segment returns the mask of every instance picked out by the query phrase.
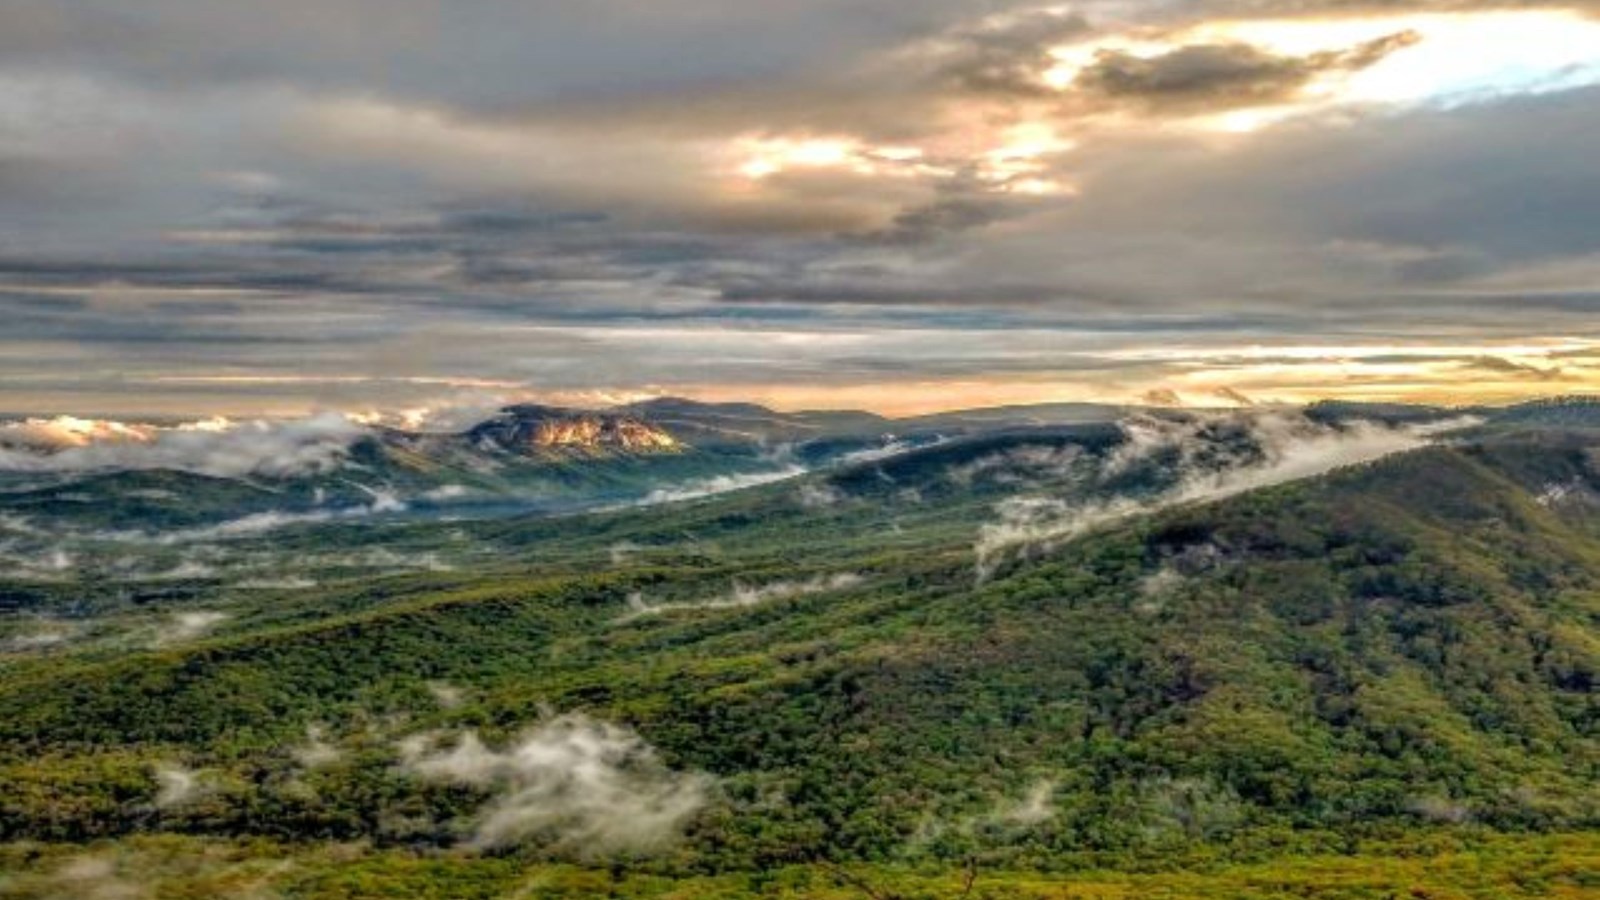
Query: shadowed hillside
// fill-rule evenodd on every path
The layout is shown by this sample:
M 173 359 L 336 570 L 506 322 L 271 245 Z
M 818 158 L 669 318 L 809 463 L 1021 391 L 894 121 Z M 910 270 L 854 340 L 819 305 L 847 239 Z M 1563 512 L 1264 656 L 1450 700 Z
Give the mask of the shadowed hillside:
M 1167 503 L 1013 547 L 983 580 L 974 576 L 973 529 L 1001 495 L 984 473 L 1012 492 L 1101 489 L 1034 448 L 1066 446 L 1032 433 L 934 448 L 805 479 L 683 504 L 581 517 L 451 526 L 525 553 L 520 563 L 284 593 L 270 606 L 218 606 L 230 618 L 201 634 L 12 657 L 0 706 L 0 773 L 13 788 L 0 806 L 5 837 L 72 841 L 156 831 L 234 838 L 369 840 L 382 849 L 429 847 L 565 859 L 617 854 L 660 871 L 736 871 L 833 861 L 958 864 L 970 856 L 1003 870 L 1087 861 L 1124 866 L 1206 849 L 1243 858 L 1271 846 L 1333 851 L 1360 837 L 1446 829 L 1472 835 L 1595 827 L 1600 536 L 1588 497 L 1600 483 L 1585 437 L 1542 432 L 1417 450 L 1318 477 L 1209 500 Z M 617 783 L 548 785 L 516 755 L 549 746 L 593 747 Z M 1093 430 L 1070 433 L 1074 454 L 1112 454 Z M 614 843 L 621 815 L 660 826 Z M 443 525 L 416 525 L 395 535 L 403 542 L 439 538 Z M 1165 496 L 1156 469 L 1142 496 Z

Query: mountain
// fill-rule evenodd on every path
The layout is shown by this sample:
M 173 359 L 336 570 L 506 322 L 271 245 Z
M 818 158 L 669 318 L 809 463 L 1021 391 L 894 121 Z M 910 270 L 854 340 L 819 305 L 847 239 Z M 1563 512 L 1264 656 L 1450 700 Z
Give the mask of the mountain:
M 52 433 L 48 427 L 16 428 L 0 431 L 0 509 L 42 528 L 86 530 L 214 525 L 249 516 L 345 516 L 373 510 L 391 515 L 432 514 L 444 509 L 554 510 L 640 500 L 663 485 L 772 469 L 759 444 L 696 446 L 662 425 L 623 414 L 522 404 L 458 433 L 433 433 L 353 424 L 347 421 L 260 423 L 210 430 L 140 427 L 100 428 L 114 439 L 47 446 L 38 442 Z
M 703 403 L 680 398 L 664 397 L 617 407 L 617 412 L 636 416 L 682 435 L 685 440 L 701 445 L 754 443 L 772 445 L 841 437 L 873 438 L 895 430 L 890 420 L 870 413 L 855 411 L 811 411 L 781 413 L 753 403 Z
M 880 451 L 885 446 L 911 446 L 936 439 L 932 432 L 896 439 L 890 421 L 864 412 L 779 413 L 751 404 L 708 404 L 665 398 L 604 411 L 529 404 L 512 406 L 460 432 L 443 433 L 360 425 L 339 418 L 277 423 L 156 425 L 80 420 L 29 420 L 0 428 L 0 510 L 50 530 L 141 529 L 218 525 L 249 516 L 348 517 L 376 511 L 388 516 L 531 511 L 550 512 L 642 501 L 657 493 L 676 494 L 722 489 Z
M 959 410 L 917 416 L 895 421 L 898 428 L 909 431 L 933 429 L 948 431 L 974 431 L 1008 427 L 1029 427 L 1114 422 L 1140 410 L 1136 407 L 1089 403 L 1052 403 L 1048 404 L 1018 405 Z
M 538 872 L 556 896 L 643 895 L 714 878 L 722 896 L 851 895 L 960 895 L 912 874 L 973 869 L 994 896 L 1058 896 L 1020 872 L 1276 864 L 1230 895 L 1270 896 L 1301 855 L 1336 854 L 1318 872 L 1348 866 L 1353 897 L 1435 884 L 1459 865 L 1390 869 L 1388 856 L 1435 860 L 1444 845 L 1477 854 L 1474 871 L 1542 871 L 1537 883 L 1508 880 L 1497 895 L 1582 894 L 1600 820 L 1600 632 L 1600 446 L 1583 430 L 1518 429 L 1433 439 L 1410 427 L 1270 414 L 1013 428 L 964 435 L 759 486 L 673 503 L 570 515 L 389 523 L 325 520 L 199 547 L 190 562 L 261 568 L 253 580 L 86 607 L 80 588 L 31 592 L 7 618 L 0 712 L 0 837 L 39 844 L 62 866 L 98 838 L 132 859 L 198 859 L 172 882 L 277 853 L 294 855 L 296 868 L 260 876 L 294 894 L 499 896 Z M 379 551 L 390 554 L 389 574 L 350 574 Z M 440 566 L 403 566 L 431 554 Z
M 676 451 L 683 445 L 669 431 L 632 416 L 571 410 L 547 406 L 525 404 L 506 408 L 500 416 L 477 425 L 464 436 L 476 445 L 488 443 L 501 450 L 530 455 L 554 451 L 648 453 Z
M 1591 429 L 1600 428 L 1600 397 L 1586 396 L 1570 396 L 1537 400 L 1496 409 L 1489 411 L 1487 417 L 1491 425 L 1504 429 L 1519 428 L 1542 428 Z
M 1378 421 L 1390 424 L 1400 424 L 1430 421 L 1458 414 L 1445 407 L 1396 403 L 1321 400 L 1306 407 L 1306 415 L 1314 420 L 1327 423 L 1337 423 L 1355 421 Z M 1497 411 L 1485 410 L 1491 416 Z

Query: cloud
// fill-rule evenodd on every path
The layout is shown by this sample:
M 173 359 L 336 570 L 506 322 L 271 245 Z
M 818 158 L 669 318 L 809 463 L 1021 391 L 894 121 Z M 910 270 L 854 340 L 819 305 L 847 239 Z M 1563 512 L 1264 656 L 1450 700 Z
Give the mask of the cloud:
M 819 509 L 833 506 L 848 499 L 848 494 L 833 485 L 807 482 L 796 491 L 796 497 L 802 506 L 809 509 Z
M 728 594 L 696 601 L 657 603 L 649 602 L 638 591 L 628 596 L 629 611 L 620 621 L 631 621 L 637 618 L 693 609 L 736 609 L 753 607 L 768 602 L 850 589 L 863 583 L 865 579 L 860 574 L 847 572 L 828 575 L 818 575 L 803 581 L 782 580 L 754 586 L 734 581 Z
M 194 560 L 182 560 L 172 568 L 130 576 L 131 580 L 154 581 L 175 581 L 197 579 L 208 579 L 216 577 L 218 573 L 217 569 L 207 564 Z
M 1454 825 L 1464 824 L 1472 819 L 1472 811 L 1467 805 L 1456 802 L 1447 796 L 1433 795 L 1415 797 L 1408 804 L 1408 811 L 1427 822 Z
M 86 623 L 53 620 L 40 618 L 33 629 L 19 633 L 13 634 L 0 642 L 0 648 L 7 652 L 35 652 L 62 645 L 81 635 L 87 628 Z
M 991 17 L 974 25 L 963 25 L 951 30 L 930 48 L 937 61 L 936 75 L 945 85 L 956 90 L 981 94 L 1039 97 L 1052 93 L 1043 76 L 1057 63 L 1049 50 L 1091 30 L 1090 22 L 1079 13 L 1054 9 L 1034 9 Z
M 79 472 L 105 470 L 177 470 L 222 477 L 254 475 L 286 476 L 329 471 L 342 465 L 351 444 L 368 431 L 343 415 L 329 414 L 300 420 L 232 422 L 218 419 L 167 427 L 62 416 L 51 419 L 32 419 L 0 424 L 0 471 L 45 472 Z
M 1039 780 L 1032 785 L 1024 798 L 1017 802 L 1001 809 L 994 816 L 994 820 L 1004 824 L 1023 826 L 1034 826 L 1049 820 L 1056 814 L 1053 798 L 1057 786 L 1055 782 L 1050 780 Z
M 1186 503 L 1211 501 L 1255 489 L 1310 477 L 1424 446 L 1436 435 L 1478 424 L 1478 419 L 1464 417 L 1396 427 L 1361 420 L 1334 426 L 1316 423 L 1297 413 L 1236 413 L 1217 418 L 1203 414 L 1180 420 L 1141 418 L 1123 422 L 1124 442 L 1105 458 L 1100 477 L 1119 475 L 1162 456 L 1174 456 L 1176 461 L 1156 463 L 1167 468 L 1169 484 L 1151 496 L 1114 495 L 1097 497 L 1030 495 L 1010 497 L 996 505 L 998 520 L 982 525 L 974 548 L 978 581 L 987 580 L 1010 553 L 1048 552 L 1061 542 L 1108 523 Z M 1220 435 L 1208 431 L 1220 423 L 1225 427 Z
M 461 733 L 446 750 L 435 735 L 422 735 L 401 744 L 402 766 L 423 779 L 466 785 L 493 792 L 493 797 L 477 814 L 471 843 L 480 849 L 534 842 L 582 857 L 651 853 L 669 846 L 708 801 L 712 782 L 706 775 L 673 771 L 664 765 L 654 749 L 633 731 L 579 714 L 567 714 L 532 729 L 502 750 L 491 749 L 473 732 Z
M 100 539 L 134 543 L 154 543 L 166 545 L 247 539 L 288 527 L 345 521 L 404 512 L 409 506 L 392 493 L 356 484 L 373 498 L 370 504 L 311 510 L 303 512 L 271 511 L 250 514 L 213 525 L 156 532 L 134 531 L 102 532 L 96 535 Z M 425 567 L 440 565 L 435 553 L 410 558 L 409 562 Z M 390 554 L 382 560 L 389 564 L 399 565 L 408 562 L 405 558 Z
M 1212 394 L 1218 398 L 1238 407 L 1252 407 L 1256 405 L 1254 400 L 1241 392 L 1226 386 L 1221 386 L 1213 389 Z
M 624 565 L 629 561 L 631 557 L 645 548 L 631 541 L 625 540 L 615 542 L 608 547 L 608 556 L 610 563 L 613 567 Z
M 11 569 L 5 573 L 9 577 L 37 581 L 62 581 L 75 570 L 78 562 L 75 556 L 62 547 L 57 546 L 32 552 L 7 547 L 0 551 L 0 560 L 11 564 Z M 38 531 L 31 534 L 38 535 Z
M 980 479 L 985 479 L 1001 484 L 1017 484 L 1042 479 L 1060 478 L 1067 476 L 1080 466 L 1085 457 L 1083 447 L 1069 443 L 1058 446 L 1035 444 L 1024 444 L 984 455 L 967 463 L 950 467 L 945 475 L 960 485 L 967 486 Z
M 808 470 L 798 465 L 790 465 L 777 470 L 735 475 L 722 475 L 692 480 L 677 486 L 652 490 L 639 505 L 651 505 L 696 499 L 790 479 L 806 474 Z
M 1552 366 L 1545 368 L 1490 355 L 1485 355 L 1466 360 L 1461 364 L 1463 368 L 1501 375 L 1507 375 L 1539 381 L 1559 380 L 1565 376 L 1560 366 Z
M 865 448 L 844 453 L 837 458 L 836 465 L 847 466 L 879 461 L 897 456 L 910 450 L 933 445 L 927 444 L 914 445 L 908 441 L 888 439 L 878 446 Z M 943 439 L 934 443 L 943 443 Z
M 421 495 L 422 498 L 433 502 L 444 502 L 461 499 L 470 495 L 472 490 L 463 485 L 449 484 L 428 490 Z
M 158 626 L 151 643 L 155 648 L 200 638 L 222 622 L 230 618 L 229 614 L 217 611 L 200 610 L 174 613 L 166 624 Z
M 158 809 L 167 810 L 193 802 L 204 794 L 205 789 L 197 772 L 172 764 L 164 764 L 156 767 L 155 775 L 159 788 L 153 802 Z
M 422 407 L 499 393 L 667 388 L 725 396 L 733 392 L 930 408 L 959 390 L 995 398 L 1095 396 L 1124 402 L 1157 385 L 1199 397 L 1230 373 L 1205 361 L 1113 362 L 1097 351 L 1191 343 L 1280 346 L 1339 336 L 1375 343 L 1455 335 L 1481 343 L 1589 333 L 1593 310 L 1594 84 L 1600 77 L 1600 26 L 1569 5 L 1444 3 L 1115 3 L 1074 8 L 841 0 L 749 4 L 693 0 L 691 16 L 613 0 L 594 5 L 476 3 L 447 22 L 419 0 L 292 3 L 284 14 L 156 0 L 139 5 L 18 0 L 0 15 L 0 317 L 7 323 L 0 372 L 16 412 L 289 414 L 320 408 Z M 1451 368 L 1402 373 L 1357 363 L 1342 370 L 1266 366 L 1226 382 L 1264 400 L 1313 394 L 1535 393 L 1536 379 Z
M 318 587 L 318 581 L 302 576 L 290 576 L 281 578 L 258 578 L 241 580 L 233 586 L 239 589 L 246 590 L 304 590 Z
M 70 858 L 53 873 L 51 880 L 63 896 L 80 897 L 86 900 L 140 900 L 150 895 L 144 886 L 128 879 L 120 872 L 116 861 L 104 856 L 82 855 Z
M 1303 56 L 1281 56 L 1244 43 L 1193 44 L 1178 47 L 1151 57 L 1113 49 L 1097 51 L 1093 62 L 1079 70 L 1072 83 L 1077 89 L 1121 101 L 1132 101 L 1154 107 L 1216 110 L 1276 103 L 1288 100 L 1318 76 L 1329 72 L 1352 72 L 1373 65 L 1385 56 L 1420 40 L 1416 32 L 1400 31 L 1344 50 L 1316 52 Z
M 427 690 L 441 709 L 454 709 L 460 707 L 464 699 L 461 689 L 444 682 L 433 681 L 426 684 Z
M 293 755 L 298 764 L 307 769 L 316 769 L 330 765 L 338 761 L 342 755 L 339 749 L 326 741 L 323 728 L 318 725 L 308 725 L 305 742 L 291 749 Z

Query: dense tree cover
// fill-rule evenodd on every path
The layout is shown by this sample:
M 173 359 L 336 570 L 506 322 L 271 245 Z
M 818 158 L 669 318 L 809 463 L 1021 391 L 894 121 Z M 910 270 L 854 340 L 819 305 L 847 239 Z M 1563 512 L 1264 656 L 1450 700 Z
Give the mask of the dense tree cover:
M 625 864 L 600 866 L 542 863 L 512 855 L 489 857 L 416 849 L 376 849 L 356 843 L 287 844 L 257 839 L 245 841 L 202 840 L 165 835 L 86 845 L 14 844 L 0 847 L 0 870 L 20 873 L 0 882 L 0 897 L 29 900 L 67 896 L 156 896 L 181 900 L 231 896 L 354 898 L 398 897 L 467 900 L 512 897 L 583 900 L 600 897 L 664 900 L 734 900 L 740 898 L 839 900 L 1058 900 L 1089 898 L 1100 900 L 1272 900 L 1289 897 L 1388 900 L 1392 898 L 1581 898 L 1600 890 L 1600 846 L 1593 835 L 1509 836 L 1456 831 L 1448 834 L 1431 831 L 1358 842 L 1345 852 L 1276 858 L 1266 862 L 1222 862 L 1197 853 L 1171 858 L 1166 865 L 1138 873 L 1093 869 L 1065 874 L 996 868 L 977 861 L 958 866 L 800 865 L 765 871 L 662 875 Z
M 1349 853 L 1409 833 L 1478 838 L 1508 854 L 1546 854 L 1529 871 L 1578 890 L 1552 839 L 1494 837 L 1498 833 L 1587 832 L 1600 825 L 1600 636 L 1600 528 L 1584 501 L 1550 502 L 1549 486 L 1598 482 L 1581 438 L 1541 436 L 1419 451 L 1322 478 L 1116 522 L 1083 537 L 1008 559 L 988 581 L 975 580 L 969 541 L 994 495 L 951 487 L 948 458 L 864 480 L 859 471 L 817 480 L 835 491 L 827 504 L 801 502 L 792 484 L 663 509 L 461 526 L 522 556 L 494 570 L 325 587 L 310 597 L 256 599 L 214 638 L 145 651 L 61 653 L 10 664 L 0 704 L 0 838 L 68 843 L 163 831 L 235 841 L 366 841 L 359 866 L 323 867 L 317 890 L 331 896 L 382 894 L 383 866 L 487 897 L 533 860 L 564 854 L 531 844 L 465 866 L 460 849 L 483 789 L 421 782 L 399 766 L 401 739 L 424 731 L 474 729 L 498 743 L 557 713 L 576 711 L 634 728 L 671 768 L 714 775 L 714 794 L 670 852 L 627 861 L 631 878 L 704 876 L 708 896 L 769 889 L 716 873 L 773 871 L 772 880 L 834 878 L 827 865 L 864 865 L 929 896 L 943 896 L 917 866 L 948 872 L 974 857 L 990 872 L 1139 868 L 1177 859 L 1231 859 L 1170 896 L 1271 894 L 1257 861 L 1295 853 L 1284 883 L 1310 883 L 1315 854 Z M 690 607 L 744 586 L 807 582 L 842 572 L 860 580 L 741 606 Z M 187 803 L 161 807 L 156 767 L 170 764 L 198 773 L 206 788 Z M 1419 862 L 1374 874 L 1348 896 L 1376 896 L 1429 869 Z M 339 756 L 313 768 L 297 752 L 315 725 Z M 1016 896 L 1060 896 L 1051 885 L 1010 875 Z M 551 869 L 553 882 L 609 877 L 602 868 Z M 1140 881 L 1108 879 L 1105 896 L 1132 895 Z M 630 594 L 670 610 L 630 616 Z M 415 526 L 401 537 L 421 545 L 437 526 Z M 292 540 L 330 540 L 332 528 Z

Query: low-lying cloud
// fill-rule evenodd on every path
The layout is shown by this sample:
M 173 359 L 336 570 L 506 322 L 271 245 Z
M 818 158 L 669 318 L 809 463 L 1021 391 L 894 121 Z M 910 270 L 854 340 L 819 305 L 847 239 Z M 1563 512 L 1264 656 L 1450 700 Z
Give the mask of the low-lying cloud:
M 670 845 L 707 802 L 712 784 L 710 776 L 671 770 L 660 760 L 655 750 L 633 731 L 579 714 L 567 714 L 533 729 L 502 749 L 491 748 L 470 730 L 447 742 L 436 735 L 415 736 L 400 745 L 403 768 L 424 779 L 491 790 L 494 796 L 476 816 L 471 841 L 474 847 L 488 848 L 535 842 L 583 857 L 649 853 Z
M 155 773 L 158 789 L 153 801 L 157 808 L 165 810 L 180 806 L 199 798 L 205 791 L 198 773 L 177 765 L 164 764 L 156 768 Z
M 365 426 L 341 414 L 326 414 L 298 420 L 233 422 L 222 418 L 170 426 L 58 417 L 51 419 L 30 419 L 0 424 L 0 471 L 58 473 L 124 470 L 174 470 L 221 477 L 257 475 L 279 477 L 331 471 L 341 466 L 352 443 L 368 432 Z
M 308 770 L 321 768 L 337 762 L 341 757 L 341 751 L 325 739 L 325 732 L 320 725 L 311 725 L 307 727 L 305 743 L 292 748 L 291 752 L 297 763 Z
M 14 634 L 0 641 L 0 652 L 33 652 L 47 650 L 67 643 L 79 637 L 86 629 L 86 623 L 39 618 L 31 629 Z
M 1215 500 L 1250 490 L 1306 478 L 1426 445 L 1434 435 L 1475 425 L 1478 419 L 1464 417 L 1423 424 L 1391 426 L 1364 420 L 1334 426 L 1317 423 L 1299 415 L 1274 413 L 1230 416 L 1227 423 L 1245 429 L 1236 447 L 1205 434 L 1214 421 L 1206 417 L 1175 420 L 1144 418 L 1122 422 L 1125 440 L 1104 462 L 1101 475 L 1116 476 L 1162 452 L 1175 455 L 1176 481 L 1153 497 L 1113 496 L 1090 500 L 1049 496 L 1016 496 L 997 504 L 998 520 L 981 526 L 975 548 L 978 580 L 987 580 L 1008 554 L 1048 551 L 1061 542 L 1108 522 L 1185 503 Z
M 803 507 L 810 509 L 818 509 L 834 506 L 848 499 L 848 495 L 836 486 L 824 483 L 807 483 L 800 486 L 796 493 L 796 498 Z
M 678 486 L 652 490 L 639 505 L 651 505 L 697 499 L 785 480 L 806 474 L 808 470 L 798 465 L 790 465 L 778 470 L 734 475 L 723 475 L 690 481 Z
M 152 646 L 159 647 L 195 639 L 204 636 L 222 622 L 230 618 L 228 614 L 216 611 L 201 610 L 178 613 L 172 616 L 169 621 L 159 626 L 152 641 Z
M 250 538 L 286 527 L 344 521 L 407 511 L 408 505 L 391 492 L 362 487 L 373 498 L 369 504 L 302 511 L 270 511 L 250 514 L 213 525 L 175 530 L 153 534 L 144 532 L 109 532 L 98 535 L 105 539 L 166 544 L 177 544 Z
M 290 576 L 281 578 L 262 578 L 246 579 L 238 582 L 235 587 L 242 590 L 304 590 L 318 587 L 318 581 L 301 576 Z
M 1005 806 L 996 813 L 994 820 L 999 823 L 1020 826 L 1033 826 L 1043 823 L 1055 815 L 1054 795 L 1057 785 L 1053 780 L 1040 780 L 1031 785 L 1027 793 L 1021 800 Z
M 656 603 L 648 602 L 641 593 L 636 592 L 628 596 L 629 613 L 624 620 L 688 609 L 735 609 L 752 607 L 769 602 L 848 589 L 860 585 L 865 579 L 860 575 L 851 571 L 829 575 L 818 575 L 802 581 L 782 580 L 752 587 L 735 581 L 727 594 L 695 601 Z
M 13 546 L 0 547 L 0 561 L 7 564 L 6 568 L 0 570 L 6 577 L 32 581 L 61 581 L 74 570 L 76 563 L 75 556 L 60 547 L 41 549 L 36 552 L 26 552 Z

